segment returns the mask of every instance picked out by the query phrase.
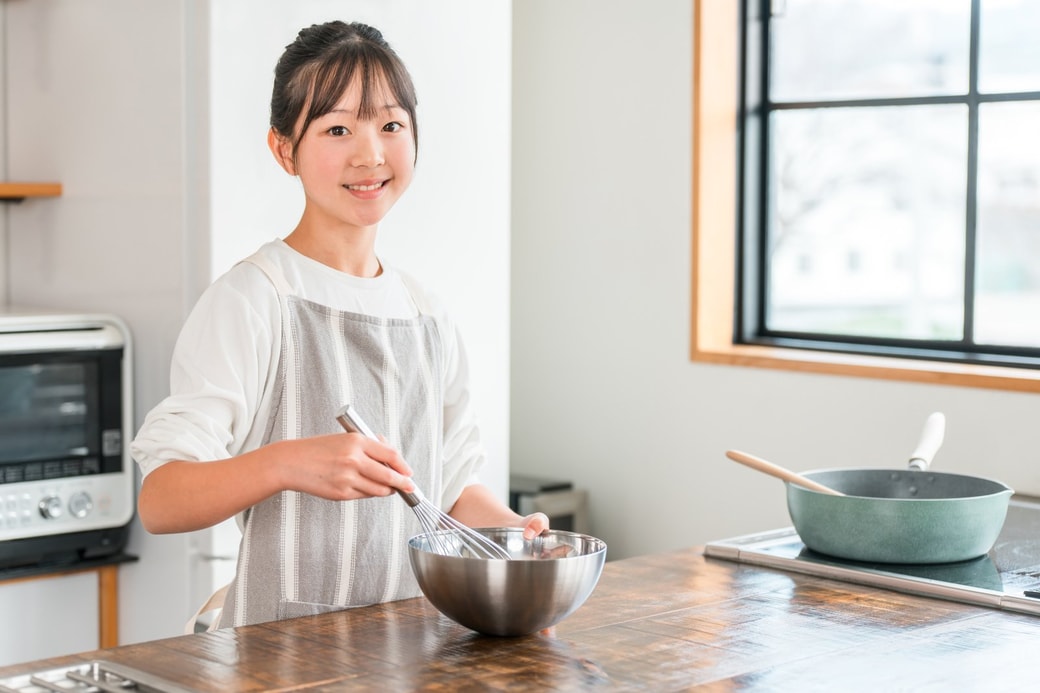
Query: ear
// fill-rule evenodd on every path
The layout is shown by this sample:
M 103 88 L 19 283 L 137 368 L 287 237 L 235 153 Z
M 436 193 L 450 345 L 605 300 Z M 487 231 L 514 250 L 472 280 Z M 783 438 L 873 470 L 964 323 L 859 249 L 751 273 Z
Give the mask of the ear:
M 296 174 L 295 166 L 292 154 L 292 145 L 290 141 L 279 134 L 271 127 L 268 134 L 268 146 L 275 158 L 283 169 L 290 175 L 295 176 Z

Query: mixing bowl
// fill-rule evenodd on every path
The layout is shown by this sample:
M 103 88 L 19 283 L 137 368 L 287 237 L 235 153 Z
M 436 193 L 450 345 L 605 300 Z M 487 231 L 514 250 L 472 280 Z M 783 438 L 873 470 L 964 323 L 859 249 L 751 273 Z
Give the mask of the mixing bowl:
M 527 635 L 557 624 L 583 604 L 597 583 L 605 561 L 607 547 L 603 541 L 587 535 L 559 530 L 549 530 L 530 542 L 525 542 L 521 528 L 494 528 L 476 530 L 508 550 L 512 560 L 443 555 L 433 551 L 433 540 L 451 541 L 451 532 L 423 533 L 409 539 L 409 555 L 414 574 L 423 593 L 438 610 L 459 624 L 486 635 L 507 636 Z

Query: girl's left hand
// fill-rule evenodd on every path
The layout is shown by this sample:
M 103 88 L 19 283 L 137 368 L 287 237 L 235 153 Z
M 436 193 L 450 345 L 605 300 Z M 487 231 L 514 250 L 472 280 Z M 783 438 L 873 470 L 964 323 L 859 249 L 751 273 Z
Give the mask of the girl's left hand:
M 532 540 L 544 531 L 550 529 L 550 523 L 547 515 L 541 512 L 537 512 L 523 518 L 523 538 L 528 541 Z

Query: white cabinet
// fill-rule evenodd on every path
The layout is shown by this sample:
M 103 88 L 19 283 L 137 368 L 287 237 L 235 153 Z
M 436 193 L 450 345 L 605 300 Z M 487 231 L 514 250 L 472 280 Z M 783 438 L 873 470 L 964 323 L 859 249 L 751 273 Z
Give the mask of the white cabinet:
M 0 666 L 73 653 L 98 649 L 100 626 L 98 577 L 93 571 L 51 576 L 41 576 L 0 583 L 0 623 Z

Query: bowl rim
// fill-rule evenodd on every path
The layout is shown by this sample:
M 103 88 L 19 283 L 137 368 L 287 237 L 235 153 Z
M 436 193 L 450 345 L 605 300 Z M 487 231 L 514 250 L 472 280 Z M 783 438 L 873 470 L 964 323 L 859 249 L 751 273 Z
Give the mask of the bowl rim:
M 585 541 L 594 546 L 593 550 L 574 555 L 551 559 L 558 561 L 563 560 L 584 559 L 606 553 L 608 547 L 605 541 L 590 534 L 551 528 L 543 531 L 540 536 L 565 536 Z M 427 550 L 417 545 L 418 541 L 433 532 L 422 531 L 408 538 L 407 544 L 409 551 L 419 554 L 432 555 L 447 559 L 463 561 L 486 561 L 490 559 L 468 556 L 450 556 Z M 504 535 L 523 534 L 523 528 L 517 527 L 499 526 L 501 527 L 488 527 L 472 528 L 476 531 L 487 536 L 495 534 Z M 436 530 L 437 533 L 449 534 L 455 531 L 448 529 Z

